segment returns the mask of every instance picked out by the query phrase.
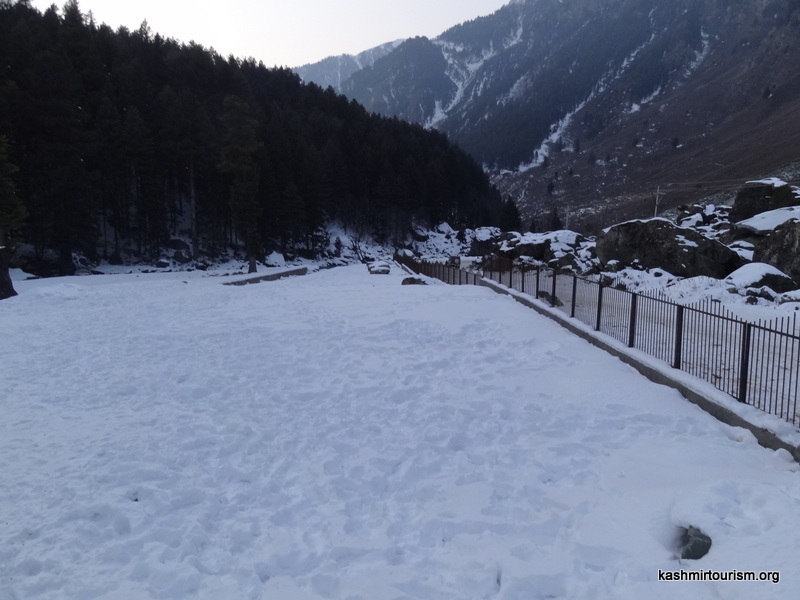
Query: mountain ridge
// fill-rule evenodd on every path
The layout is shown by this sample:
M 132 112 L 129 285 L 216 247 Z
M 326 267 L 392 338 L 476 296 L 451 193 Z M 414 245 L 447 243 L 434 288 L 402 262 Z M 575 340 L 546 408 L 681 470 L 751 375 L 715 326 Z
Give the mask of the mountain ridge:
M 314 63 L 309 63 L 293 69 L 303 81 L 315 83 L 323 88 L 332 87 L 338 90 L 342 85 L 344 81 L 357 71 L 362 69 L 366 66 L 372 65 L 378 59 L 392 51 L 405 40 L 401 39 L 385 43 L 354 55 L 350 54 L 331 56 Z
M 796 0 L 680 0 L 664 5 L 656 0 L 531 0 L 509 3 L 494 13 L 453 27 L 436 38 L 411 38 L 343 81 L 340 90 L 372 111 L 440 129 L 482 163 L 502 192 L 515 200 L 526 218 L 533 220 L 555 208 L 590 229 L 615 220 L 652 214 L 653 194 L 667 192 L 663 207 L 676 206 L 724 189 L 729 182 L 761 177 L 797 161 L 800 138 L 800 78 L 793 66 L 800 63 L 800 47 L 793 42 L 800 30 L 800 3 Z

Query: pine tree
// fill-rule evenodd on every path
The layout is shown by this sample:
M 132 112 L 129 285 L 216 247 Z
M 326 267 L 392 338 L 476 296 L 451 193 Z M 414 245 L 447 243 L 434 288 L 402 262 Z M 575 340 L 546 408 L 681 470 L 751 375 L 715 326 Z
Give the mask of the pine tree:
M 230 175 L 230 203 L 234 226 L 244 241 L 246 254 L 249 264 L 249 272 L 257 272 L 256 259 L 261 249 L 260 233 L 258 225 L 261 214 L 261 208 L 258 202 L 258 194 L 260 170 L 257 160 L 259 145 L 256 135 L 257 120 L 246 102 L 237 96 L 229 95 L 224 102 L 224 112 L 221 119 L 224 135 L 219 166 L 220 170 Z
M 521 217 L 516 203 L 509 197 L 503 204 L 502 211 L 500 217 L 500 222 L 499 226 L 502 231 L 520 231 L 521 227 Z

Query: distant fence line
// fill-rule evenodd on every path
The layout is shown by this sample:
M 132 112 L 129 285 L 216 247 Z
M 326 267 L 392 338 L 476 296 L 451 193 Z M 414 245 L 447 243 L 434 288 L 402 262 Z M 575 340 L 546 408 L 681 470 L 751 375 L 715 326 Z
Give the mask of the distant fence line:
M 442 263 L 403 258 L 401 262 L 418 273 L 455 285 L 477 285 L 485 278 L 547 302 L 552 307 L 633 348 L 640 350 L 692 375 L 709 382 L 739 401 L 780 417 L 796 426 L 800 426 L 797 403 L 800 386 L 800 340 L 796 317 L 786 317 L 768 321 L 748 322 L 726 310 L 720 303 L 709 300 L 687 305 L 677 304 L 659 292 L 635 293 L 572 274 L 559 273 L 545 266 L 523 271 L 515 269 L 508 260 L 508 266 L 499 270 L 485 270 L 480 274 Z

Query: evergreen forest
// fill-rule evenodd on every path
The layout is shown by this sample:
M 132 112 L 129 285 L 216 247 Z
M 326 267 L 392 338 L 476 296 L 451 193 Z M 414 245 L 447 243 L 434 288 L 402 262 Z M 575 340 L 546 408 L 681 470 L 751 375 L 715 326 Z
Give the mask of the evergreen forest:
M 99 24 L 73 0 L 40 13 L 26 0 L 0 1 L 0 235 L 25 245 L 36 261 L 52 256 L 60 272 L 71 272 L 75 252 L 93 261 L 156 260 L 172 238 L 188 239 L 191 255 L 213 257 L 235 250 L 252 261 L 272 250 L 317 257 L 329 244 L 324 227 L 332 221 L 359 235 L 370 234 L 389 244 L 404 239 L 411 222 L 429 227 L 445 220 L 457 228 L 497 224 L 504 205 L 479 165 L 441 133 L 372 113 L 330 89 L 304 83 L 289 69 L 271 69 L 251 58 L 224 57 L 196 43 L 181 43 L 152 32 L 145 21 L 136 31 Z

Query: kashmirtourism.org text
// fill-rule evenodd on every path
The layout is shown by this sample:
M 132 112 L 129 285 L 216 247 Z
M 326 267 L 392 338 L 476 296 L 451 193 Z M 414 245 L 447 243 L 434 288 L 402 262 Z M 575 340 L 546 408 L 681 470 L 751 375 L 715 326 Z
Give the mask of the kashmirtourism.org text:
M 658 581 L 728 581 L 732 582 L 751 581 L 755 581 L 770 582 L 777 585 L 780 581 L 780 572 L 768 571 L 759 572 L 734 570 L 728 571 L 715 571 L 711 570 L 697 571 L 678 570 L 674 571 L 665 571 L 659 569 Z

